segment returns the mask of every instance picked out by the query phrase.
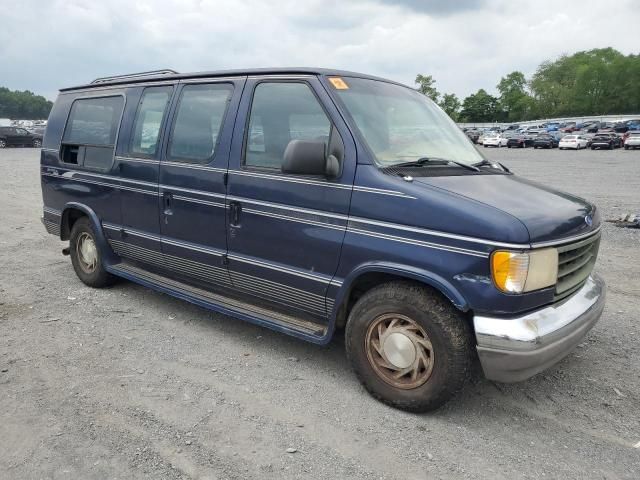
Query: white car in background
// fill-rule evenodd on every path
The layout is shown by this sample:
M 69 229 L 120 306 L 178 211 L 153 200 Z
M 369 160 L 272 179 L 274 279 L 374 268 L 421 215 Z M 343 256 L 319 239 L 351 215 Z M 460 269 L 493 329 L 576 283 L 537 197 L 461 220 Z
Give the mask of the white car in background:
M 562 137 L 559 142 L 559 150 L 568 149 L 573 149 L 578 150 L 582 149 L 587 148 L 588 144 L 588 139 L 580 135 L 573 135 L 569 134 Z
M 494 133 L 485 134 L 482 143 L 484 147 L 492 146 L 495 147 L 503 147 L 507 145 L 507 139 L 505 135 L 496 132 Z
M 625 150 L 640 148 L 640 132 L 632 132 L 626 139 L 624 145 Z

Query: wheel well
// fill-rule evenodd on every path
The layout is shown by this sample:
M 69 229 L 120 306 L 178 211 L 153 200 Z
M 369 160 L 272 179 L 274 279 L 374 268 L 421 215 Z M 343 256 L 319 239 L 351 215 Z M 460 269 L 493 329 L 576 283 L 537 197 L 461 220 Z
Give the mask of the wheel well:
M 61 230 L 61 240 L 68 240 L 70 237 L 70 233 L 76 221 L 81 218 L 87 216 L 85 212 L 75 208 L 69 208 L 64 211 L 62 219 Z
M 361 275 L 354 280 L 349 287 L 342 300 L 336 315 L 336 328 L 343 328 L 346 324 L 350 312 L 353 307 L 360 297 L 373 288 L 385 283 L 396 281 L 407 281 L 419 284 L 424 287 L 429 289 L 439 295 L 441 295 L 449 301 L 452 301 L 438 289 L 424 282 L 420 282 L 412 278 L 394 274 L 382 272 L 368 272 Z

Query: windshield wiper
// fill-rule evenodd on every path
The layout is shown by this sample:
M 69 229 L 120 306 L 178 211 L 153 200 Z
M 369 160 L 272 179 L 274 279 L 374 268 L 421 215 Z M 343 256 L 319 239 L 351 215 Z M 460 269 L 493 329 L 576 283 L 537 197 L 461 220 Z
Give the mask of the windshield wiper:
M 391 166 L 394 167 L 425 166 L 432 165 L 440 165 L 453 164 L 469 170 L 476 171 L 476 172 L 481 170 L 475 166 L 467 164 L 453 160 L 434 157 L 422 157 L 414 161 L 405 162 L 393 165 Z
M 485 159 L 481 160 L 483 161 L 476 163 L 472 165 L 477 168 L 478 167 L 488 166 L 493 167 L 495 168 L 496 164 L 500 166 L 505 172 L 510 173 L 510 170 L 505 166 L 501 163 L 497 162 L 491 162 Z

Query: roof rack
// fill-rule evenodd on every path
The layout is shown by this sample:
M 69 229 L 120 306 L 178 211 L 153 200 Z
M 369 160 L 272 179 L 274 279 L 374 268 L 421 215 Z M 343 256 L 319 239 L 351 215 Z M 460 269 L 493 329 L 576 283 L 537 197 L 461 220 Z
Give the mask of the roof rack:
M 98 78 L 92 81 L 91 84 L 105 83 L 118 80 L 123 80 L 136 79 L 145 77 L 149 76 L 166 75 L 171 75 L 178 74 L 178 72 L 171 69 L 161 69 L 163 70 L 158 70 L 135 73 L 124 75 L 105 77 Z

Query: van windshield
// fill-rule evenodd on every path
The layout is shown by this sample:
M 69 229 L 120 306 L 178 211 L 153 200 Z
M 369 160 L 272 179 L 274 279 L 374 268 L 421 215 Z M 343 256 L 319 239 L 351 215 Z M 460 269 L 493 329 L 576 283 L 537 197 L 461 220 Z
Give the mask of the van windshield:
M 363 138 L 367 143 L 379 166 L 386 167 L 427 158 L 435 158 L 449 160 L 470 165 L 482 162 L 484 158 L 475 148 L 468 138 L 446 114 L 427 97 L 407 87 L 375 80 L 347 77 L 341 87 L 335 90 L 353 119 Z

